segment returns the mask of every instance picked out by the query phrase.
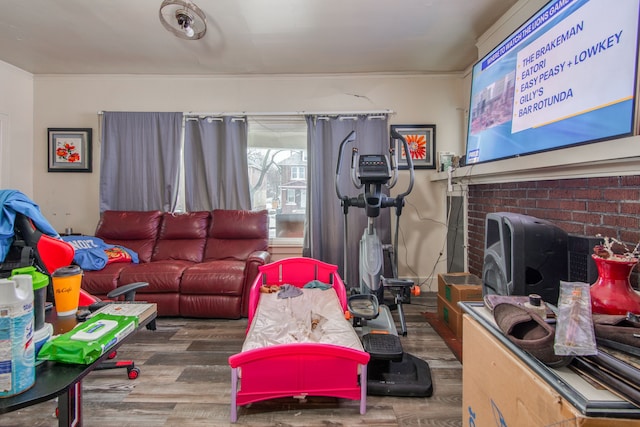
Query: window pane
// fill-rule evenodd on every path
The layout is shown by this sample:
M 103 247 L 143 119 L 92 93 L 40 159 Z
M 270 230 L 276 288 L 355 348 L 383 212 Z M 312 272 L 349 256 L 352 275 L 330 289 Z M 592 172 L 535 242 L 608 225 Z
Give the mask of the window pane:
M 254 210 L 269 209 L 270 238 L 302 238 L 306 206 L 306 162 L 307 158 L 306 147 L 306 123 L 302 117 L 255 117 L 249 119 L 248 135 L 249 139 L 248 157 L 252 204 Z
M 289 205 L 291 204 L 295 204 L 295 190 L 288 188 L 287 190 L 286 188 L 287 198 L 287 204 Z

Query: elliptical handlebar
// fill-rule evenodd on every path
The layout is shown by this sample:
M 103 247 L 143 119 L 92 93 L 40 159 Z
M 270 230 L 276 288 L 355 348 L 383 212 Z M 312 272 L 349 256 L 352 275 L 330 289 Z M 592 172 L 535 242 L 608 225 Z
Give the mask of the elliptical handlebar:
M 393 188 L 396 185 L 398 176 L 398 168 L 397 163 L 395 157 L 395 149 L 393 139 L 390 139 L 389 155 L 390 163 L 390 169 L 392 172 L 390 180 L 391 181 L 384 185 L 389 189 Z
M 346 204 L 360 207 L 364 207 L 365 203 L 357 198 L 351 198 L 343 194 L 340 189 L 339 183 L 339 179 L 345 147 L 356 139 L 356 131 L 351 131 L 343 140 L 340 144 L 336 170 L 335 188 L 338 198 Z M 390 189 L 394 187 L 397 182 L 398 172 L 399 166 L 395 156 L 396 146 L 395 140 L 400 140 L 402 144 L 405 153 L 410 153 L 409 146 L 405 138 L 393 128 L 391 134 L 389 152 L 389 163 L 390 179 L 384 186 Z M 405 157 L 408 163 L 409 175 L 409 182 L 408 186 L 404 192 L 400 193 L 395 197 L 395 201 L 384 202 L 385 207 L 389 207 L 399 204 L 411 192 L 414 184 L 414 164 L 410 155 Z M 352 150 L 352 158 L 350 168 L 350 175 L 353 185 L 358 189 L 363 187 L 364 183 L 359 180 L 356 171 L 359 157 L 358 150 L 355 146 Z
M 356 136 L 356 131 L 351 131 L 344 139 L 341 143 L 339 147 L 339 153 L 337 163 L 336 172 L 335 187 L 337 196 L 341 200 L 345 200 L 346 196 L 341 193 L 339 186 L 339 176 L 341 168 L 343 153 L 345 145 L 354 141 Z M 352 157 L 352 162 L 355 161 L 355 152 Z
M 408 144 L 405 138 L 399 133 L 395 129 L 391 129 L 391 135 L 390 150 L 392 153 L 391 160 L 394 170 L 397 171 L 397 165 L 395 165 L 395 156 L 393 152 L 395 151 L 395 144 L 392 142 L 395 140 L 400 140 L 403 145 L 407 160 L 410 177 L 409 184 L 406 190 L 402 193 L 401 193 L 396 197 L 401 199 L 408 195 L 412 190 L 414 182 L 414 167 L 412 158 L 409 154 L 410 152 Z M 390 188 L 395 184 L 395 178 L 393 184 Z
M 364 185 L 364 183 L 360 182 L 358 178 L 356 170 L 358 163 L 359 159 L 359 155 L 358 148 L 354 147 L 352 150 L 351 175 L 350 173 L 352 183 L 357 189 L 361 189 Z

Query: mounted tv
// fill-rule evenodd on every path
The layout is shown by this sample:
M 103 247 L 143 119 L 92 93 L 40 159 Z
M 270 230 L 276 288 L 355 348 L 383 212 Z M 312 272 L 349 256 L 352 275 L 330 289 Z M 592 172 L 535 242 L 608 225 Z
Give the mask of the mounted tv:
M 635 113 L 638 54 L 638 27 L 640 0 L 554 0 L 549 2 L 498 46 L 473 66 L 466 157 L 466 164 L 486 162 L 615 138 L 633 134 Z

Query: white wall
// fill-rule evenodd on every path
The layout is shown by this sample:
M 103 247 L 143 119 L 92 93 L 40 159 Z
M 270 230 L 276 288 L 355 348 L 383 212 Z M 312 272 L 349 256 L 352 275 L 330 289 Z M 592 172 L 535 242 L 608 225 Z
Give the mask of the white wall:
M 156 76 L 75 75 L 71 76 L 35 76 L 34 144 L 37 148 L 34 154 L 34 195 L 44 214 L 59 231 L 71 226 L 75 231 L 92 234 L 99 218 L 99 171 L 100 147 L 97 111 L 183 111 L 212 112 L 235 111 L 258 112 L 378 110 L 389 109 L 396 112 L 389 121 L 393 124 L 436 124 L 436 150 L 463 153 L 464 110 L 468 101 L 463 96 L 462 78 L 458 75 L 388 75 L 235 77 L 190 76 L 186 77 Z M 401 222 L 404 239 L 399 241 L 400 276 L 423 279 L 431 274 L 446 271 L 446 258 L 442 257 L 438 265 L 433 268 L 446 239 L 444 185 L 430 181 L 431 171 L 419 170 L 416 174 L 414 190 L 407 199 Z M 47 173 L 47 127 L 92 127 L 94 134 L 93 173 Z M 406 177 L 398 181 L 397 189 L 406 188 Z
M 28 196 L 33 197 L 34 182 L 33 141 L 33 76 L 29 73 L 0 61 L 0 188 L 20 190 Z

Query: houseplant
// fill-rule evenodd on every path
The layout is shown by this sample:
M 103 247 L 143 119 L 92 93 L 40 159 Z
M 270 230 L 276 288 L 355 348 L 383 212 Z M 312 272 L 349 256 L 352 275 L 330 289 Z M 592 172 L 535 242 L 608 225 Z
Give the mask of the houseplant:
M 598 271 L 598 278 L 590 289 L 592 312 L 600 314 L 615 314 L 640 313 L 640 294 L 632 288 L 629 278 L 632 271 L 639 262 L 639 243 L 633 250 L 629 250 L 625 244 L 614 238 L 604 237 L 603 244 L 595 246 L 592 256 Z

